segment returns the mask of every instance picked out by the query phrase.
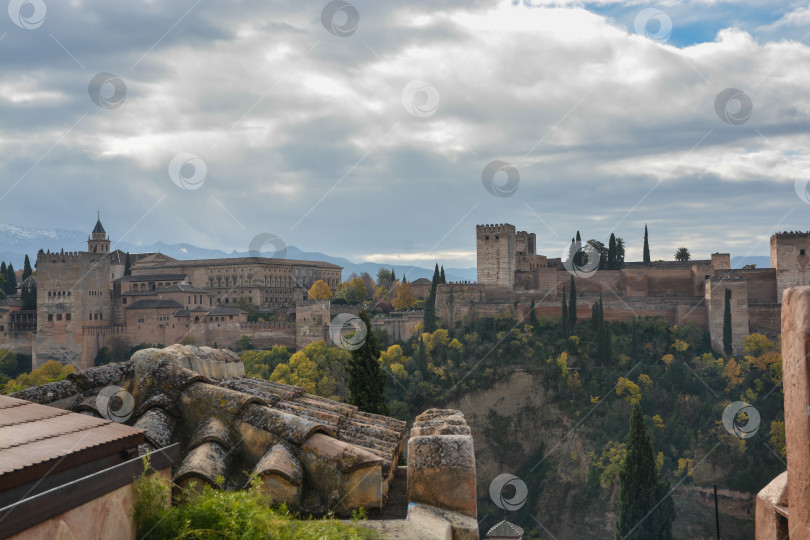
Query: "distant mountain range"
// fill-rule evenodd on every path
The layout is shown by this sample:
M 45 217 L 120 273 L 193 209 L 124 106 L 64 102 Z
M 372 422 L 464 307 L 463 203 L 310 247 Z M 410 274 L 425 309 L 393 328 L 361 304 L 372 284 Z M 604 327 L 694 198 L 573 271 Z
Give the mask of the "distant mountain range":
M 15 269 L 22 269 L 25 255 L 28 254 L 33 265 L 39 249 L 54 251 L 87 251 L 88 232 L 60 229 L 41 229 L 4 224 L 0 224 L 0 260 L 13 264 Z M 379 268 L 393 269 L 398 277 L 405 275 L 409 281 L 424 277 L 431 280 L 433 273 L 432 269 L 402 265 L 366 262 L 357 263 L 345 258 L 333 256 L 317 252 L 306 252 L 294 246 L 287 246 L 286 258 L 292 259 L 329 262 L 343 267 L 342 278 L 346 279 L 353 273 L 359 275 L 366 272 L 376 278 Z M 249 256 L 248 251 L 227 253 L 223 251 L 198 247 L 187 243 L 167 244 L 160 242 L 149 245 L 137 245 L 124 242 L 113 243 L 111 248 L 133 253 L 158 252 L 182 260 L 216 258 L 232 258 Z M 447 281 L 475 281 L 477 269 L 473 268 L 445 268 Z
M 16 270 L 22 268 L 25 254 L 29 255 L 33 264 L 39 249 L 54 251 L 83 251 L 87 249 L 88 232 L 60 229 L 42 229 L 0 224 L 0 260 L 13 264 Z M 421 277 L 432 279 L 433 269 L 405 265 L 365 262 L 355 262 L 345 258 L 333 256 L 317 252 L 306 252 L 294 246 L 287 246 L 286 258 L 293 259 L 329 262 L 343 267 L 342 278 L 346 279 L 353 273 L 359 275 L 366 272 L 375 277 L 380 268 L 394 269 L 398 277 L 405 273 L 410 282 Z M 168 244 L 160 242 L 149 245 L 137 245 L 124 242 L 112 243 L 112 248 L 132 253 L 159 252 L 181 260 L 195 259 L 244 257 L 249 255 L 247 251 L 229 253 L 219 250 L 198 247 L 188 243 Z M 770 258 L 766 256 L 736 256 L 731 259 L 733 268 L 740 268 L 747 264 L 755 264 L 757 268 L 766 268 L 770 266 Z M 475 267 L 469 268 L 445 268 L 447 281 L 473 281 L 477 280 Z

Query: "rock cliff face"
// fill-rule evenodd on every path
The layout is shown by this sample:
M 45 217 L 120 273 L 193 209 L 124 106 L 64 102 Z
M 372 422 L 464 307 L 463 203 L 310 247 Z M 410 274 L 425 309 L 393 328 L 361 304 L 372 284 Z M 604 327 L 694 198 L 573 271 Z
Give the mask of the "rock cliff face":
M 612 538 L 615 530 L 617 493 L 611 493 L 612 500 L 586 498 L 586 482 L 591 449 L 587 437 L 588 431 L 599 428 L 588 421 L 569 418 L 557 405 L 554 394 L 545 390 L 542 371 L 516 371 L 506 379 L 485 390 L 472 392 L 447 404 L 448 408 L 457 409 L 463 413 L 474 439 L 477 470 L 477 493 L 479 500 L 479 527 L 483 532 L 503 519 L 542 531 L 544 535 L 562 540 L 575 540 L 585 538 Z M 713 501 L 699 487 L 681 488 L 673 494 L 679 515 L 673 528 L 676 538 L 714 538 L 714 516 Z M 725 491 L 720 496 L 723 539 L 753 539 L 753 531 L 751 495 Z M 524 505 L 512 510 L 498 508 L 489 492 L 493 481 L 501 474 L 513 474 L 526 483 L 528 494 Z M 507 501 L 518 493 L 514 487 L 504 487 L 502 495 Z M 613 440 L 623 441 L 627 433 L 614 435 Z

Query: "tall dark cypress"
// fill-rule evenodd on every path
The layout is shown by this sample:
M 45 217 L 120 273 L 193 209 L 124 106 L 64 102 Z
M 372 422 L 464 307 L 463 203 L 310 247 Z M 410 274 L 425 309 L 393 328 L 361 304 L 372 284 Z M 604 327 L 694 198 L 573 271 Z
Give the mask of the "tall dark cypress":
M 619 517 L 617 521 L 615 539 L 620 540 L 670 540 L 672 536 L 672 523 L 675 518 L 674 503 L 669 493 L 668 482 L 660 480 L 656 467 L 651 439 L 647 433 L 640 404 L 636 403 L 633 408 L 627 446 L 627 454 L 619 473 L 620 484 L 619 505 Z
M 577 299 L 576 286 L 573 274 L 570 279 L 570 298 L 568 306 L 569 315 L 569 319 L 568 328 L 569 334 L 574 334 L 577 320 Z
M 733 341 L 732 326 L 731 303 L 731 290 L 726 287 L 725 292 L 724 307 L 723 330 L 723 345 L 724 353 L 729 356 L 733 354 Z
M 618 267 L 617 258 L 616 241 L 615 236 L 612 232 L 609 239 L 607 269 L 612 270 L 616 270 Z
M 440 284 L 446 284 L 446 280 L 445 273 L 443 266 L 443 264 L 440 269 Z
M 437 327 L 437 319 L 435 311 L 435 303 L 437 287 L 440 282 L 440 274 L 438 265 L 436 263 L 430 291 L 428 298 L 425 303 L 423 326 L 425 332 L 434 332 Z
M 538 328 L 538 318 L 537 320 L 535 301 L 536 300 L 532 299 L 530 307 L 529 321 L 534 331 L 537 332 Z
M 567 295 L 565 286 L 563 287 L 562 302 L 562 310 L 561 325 L 562 337 L 567 339 L 569 335 L 568 325 L 569 323 L 569 319 L 567 303 Z
M 24 261 L 24 267 L 23 272 L 21 277 L 22 281 L 24 281 L 33 274 L 33 271 L 30 262 L 29 256 L 26 253 Z
M 365 339 L 358 349 L 352 351 L 347 370 L 348 374 L 349 402 L 363 411 L 376 414 L 388 415 L 388 409 L 384 393 L 386 381 L 386 375 L 382 370 L 379 362 L 380 350 L 376 337 L 373 332 L 369 318 L 365 310 L 361 310 L 359 316 L 367 331 Z
M 648 231 L 646 223 L 645 225 L 644 235 L 643 254 L 643 262 L 648 263 L 650 262 L 650 253 L 648 237 Z
M 17 293 L 17 280 L 15 272 L 13 266 L 10 262 L 7 267 L 6 276 L 6 293 L 10 295 Z
M 124 275 L 127 276 L 131 275 L 131 261 L 129 252 L 126 253 L 124 272 Z

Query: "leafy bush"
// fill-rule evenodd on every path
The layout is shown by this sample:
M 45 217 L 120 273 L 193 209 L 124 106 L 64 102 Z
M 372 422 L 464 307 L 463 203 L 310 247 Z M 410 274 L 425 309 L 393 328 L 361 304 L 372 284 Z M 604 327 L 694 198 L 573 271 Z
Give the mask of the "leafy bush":
M 237 491 L 221 491 L 206 484 L 202 490 L 186 489 L 179 498 L 183 503 L 166 508 L 165 501 L 171 487 L 169 480 L 155 474 L 151 475 L 144 473 L 134 483 L 135 498 L 134 515 L 138 538 L 240 539 L 315 540 L 330 540 L 334 539 L 361 540 L 380 538 L 375 533 L 354 523 L 344 523 L 331 518 L 302 520 L 288 511 L 285 505 L 275 506 L 270 498 L 262 493 L 260 484 L 253 478 L 249 489 Z M 363 519 L 363 511 L 354 514 L 353 521 Z M 145 472 L 149 464 L 145 460 Z

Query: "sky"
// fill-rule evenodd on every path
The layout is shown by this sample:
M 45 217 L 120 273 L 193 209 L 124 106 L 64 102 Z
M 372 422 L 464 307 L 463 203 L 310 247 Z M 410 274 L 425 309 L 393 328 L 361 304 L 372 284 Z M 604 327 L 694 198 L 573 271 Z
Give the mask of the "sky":
M 686 246 L 695 259 L 726 251 L 734 256 L 767 255 L 769 235 L 782 230 L 807 230 L 810 207 L 810 121 L 810 8 L 800 2 L 692 0 L 683 2 L 441 1 L 152 1 L 10 0 L 0 28 L 0 224 L 91 231 L 98 212 L 113 241 L 187 243 L 214 249 L 245 251 L 269 237 L 275 242 L 359 261 L 462 267 L 475 266 L 475 224 L 506 223 L 537 234 L 538 253 L 559 258 L 575 233 L 606 242 L 611 232 L 625 240 L 628 260 L 641 260 L 644 224 L 649 227 L 652 259 L 671 260 L 677 247 Z

